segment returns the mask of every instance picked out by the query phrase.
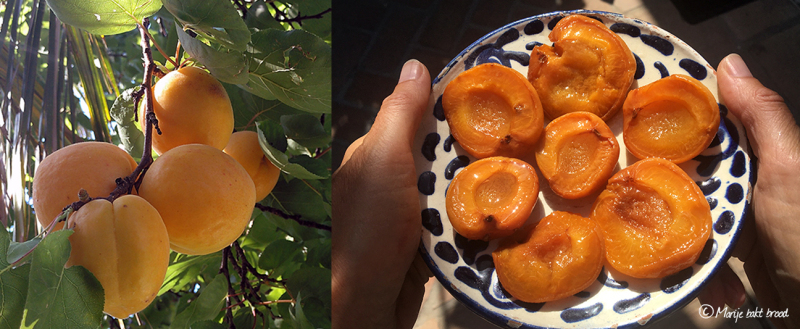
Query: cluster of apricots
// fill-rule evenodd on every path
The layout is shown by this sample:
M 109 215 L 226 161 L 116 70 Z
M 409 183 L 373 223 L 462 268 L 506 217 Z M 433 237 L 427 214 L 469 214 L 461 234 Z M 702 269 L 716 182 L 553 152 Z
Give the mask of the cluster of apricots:
M 152 134 L 153 150 L 159 155 L 144 174 L 138 190 L 110 201 L 106 199 L 116 187 L 115 179 L 130 176 L 138 165 L 127 152 L 112 144 L 100 142 L 82 142 L 67 146 L 47 156 L 36 169 L 33 185 L 33 203 L 38 221 L 44 227 L 49 226 L 65 207 L 79 200 L 79 191 L 83 190 L 93 198 L 68 217 L 66 223 L 75 232 L 70 236 L 71 252 L 66 266 L 81 265 L 94 274 L 104 288 L 105 296 L 104 312 L 118 318 L 124 318 L 143 309 L 154 299 L 162 284 L 168 266 L 170 249 L 184 254 L 201 255 L 219 251 L 237 239 L 248 225 L 255 203 L 268 195 L 277 182 L 280 172 L 264 155 L 254 131 L 233 132 L 233 110 L 225 89 L 214 77 L 200 68 L 184 67 L 167 74 L 153 86 L 154 111 L 162 134 Z M 63 222 L 53 228 L 63 228 Z
M 677 164 L 692 159 L 709 146 L 719 127 L 719 109 L 713 94 L 700 82 L 688 76 L 672 75 L 631 91 L 636 64 L 633 56 L 624 41 L 600 21 L 581 15 L 571 15 L 560 20 L 549 35 L 552 44 L 533 47 L 527 78 L 513 69 L 497 64 L 481 64 L 461 73 L 448 84 L 442 96 L 444 113 L 453 136 L 466 152 L 479 159 L 459 172 L 448 187 L 445 209 L 455 231 L 468 239 L 502 239 L 492 255 L 499 281 L 512 296 L 526 302 L 546 302 L 570 296 L 590 286 L 606 263 L 621 273 L 637 278 L 659 278 L 678 272 L 695 262 L 711 232 L 710 207 L 698 186 Z M 524 227 L 538 199 L 539 183 L 534 167 L 522 159 L 532 153 L 542 175 L 554 193 L 565 199 L 581 199 L 595 195 L 589 218 L 556 210 L 535 224 Z M 615 173 L 620 153 L 619 143 L 607 122 L 621 110 L 623 114 L 623 137 L 627 150 L 641 160 Z M 551 121 L 544 126 L 544 117 Z

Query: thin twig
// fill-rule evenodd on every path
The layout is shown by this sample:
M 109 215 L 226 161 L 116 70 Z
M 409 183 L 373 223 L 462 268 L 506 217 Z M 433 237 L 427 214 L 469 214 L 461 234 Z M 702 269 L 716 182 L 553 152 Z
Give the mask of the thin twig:
M 291 219 L 295 221 L 299 224 L 304 226 L 331 231 L 332 231 L 331 226 L 326 225 L 311 221 L 301 219 L 301 216 L 297 215 L 290 215 L 285 213 L 279 209 L 271 207 L 256 203 L 255 207 L 263 211 L 271 213 L 286 219 Z

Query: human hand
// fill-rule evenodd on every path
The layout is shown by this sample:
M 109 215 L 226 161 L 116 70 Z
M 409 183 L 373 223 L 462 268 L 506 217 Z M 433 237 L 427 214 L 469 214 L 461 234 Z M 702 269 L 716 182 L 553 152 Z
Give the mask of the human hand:
M 421 214 L 416 183 L 416 172 L 412 151 L 414 137 L 430 97 L 430 76 L 426 67 L 415 59 L 405 63 L 393 94 L 385 99 L 370 131 L 347 149 L 341 166 L 334 174 L 332 180 L 334 192 L 332 258 L 332 323 L 334 328 L 411 328 L 417 319 L 428 271 L 417 252 L 421 235 Z
M 731 113 L 740 118 L 747 132 L 749 142 L 757 161 L 757 181 L 753 190 L 751 208 L 733 255 L 744 262 L 744 269 L 762 308 L 778 311 L 789 310 L 787 318 L 770 318 L 780 328 L 800 328 L 800 238 L 800 181 L 800 130 L 783 100 L 777 93 L 765 87 L 753 76 L 739 55 L 732 54 L 722 60 L 718 69 L 718 81 L 720 97 Z M 717 308 L 727 304 L 733 307 L 739 307 L 745 302 L 745 292 L 741 282 L 728 266 L 724 266 L 699 296 L 701 302 Z

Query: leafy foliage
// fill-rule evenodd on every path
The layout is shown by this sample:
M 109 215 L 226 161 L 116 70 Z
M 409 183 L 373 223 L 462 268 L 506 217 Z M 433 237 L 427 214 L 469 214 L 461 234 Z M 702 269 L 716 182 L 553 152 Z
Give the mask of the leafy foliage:
M 129 328 L 330 328 L 331 211 L 330 156 L 330 46 L 330 0 L 285 1 L 177 0 L 54 1 L 14 0 L 0 3 L 3 27 L 0 36 L 0 89 L 5 96 L 0 107 L 2 190 L 0 221 L 5 229 L 0 232 L 0 328 L 116 328 L 121 324 Z M 167 274 L 157 298 L 144 310 L 129 319 L 114 319 L 102 314 L 103 289 L 92 274 L 82 267 L 63 268 L 69 255 L 69 230 L 53 232 L 42 238 L 30 202 L 32 177 L 41 158 L 61 147 L 88 139 L 117 143 L 138 160 L 144 151 L 142 130 L 136 120 L 135 94 L 144 79 L 139 31 L 134 31 L 146 16 L 153 23 L 145 27 L 154 42 L 152 50 L 157 67 L 164 73 L 183 65 L 202 66 L 224 84 L 234 108 L 235 130 L 257 130 L 265 155 L 283 171 L 274 192 L 254 206 L 251 224 L 237 242 L 219 253 L 196 257 L 173 252 Z

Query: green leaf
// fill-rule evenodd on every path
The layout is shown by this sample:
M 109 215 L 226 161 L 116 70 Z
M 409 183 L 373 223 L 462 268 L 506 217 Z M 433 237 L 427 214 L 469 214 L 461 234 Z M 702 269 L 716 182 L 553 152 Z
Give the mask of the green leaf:
M 181 290 L 188 285 L 192 284 L 197 281 L 198 277 L 202 274 L 214 274 L 218 271 L 221 260 L 221 253 L 215 253 L 199 256 L 179 254 L 173 252 L 171 255 L 171 260 L 162 286 L 158 294 L 160 295 L 170 290 Z
M 141 130 L 137 127 L 134 118 L 136 115 L 137 110 L 134 106 L 134 98 L 133 93 L 140 87 L 135 87 L 124 90 L 114 102 L 110 110 L 110 114 L 113 120 L 117 121 L 117 131 L 124 149 L 134 157 L 141 157 L 144 149 L 144 135 Z
M 294 304 L 294 314 L 292 314 L 293 319 L 295 322 L 295 328 L 302 329 L 315 329 L 313 324 L 307 319 L 303 310 L 302 303 L 303 298 L 302 294 L 298 294 L 296 300 Z
M 301 166 L 310 172 L 321 177 L 329 177 L 330 175 L 329 169 L 330 165 L 322 160 L 313 158 L 307 155 L 300 155 L 289 159 L 290 162 Z
M 312 181 L 305 182 L 301 180 L 296 179 L 288 182 L 279 180 L 272 192 L 273 196 L 284 210 L 290 213 L 299 215 L 305 220 L 309 220 L 317 222 L 324 222 L 328 216 L 323 206 L 325 203 L 319 191 L 312 188 Z
M 283 29 L 283 27 L 272 15 L 264 0 L 257 0 L 249 6 L 245 22 L 248 27 L 260 30 L 270 28 L 279 29 Z
M 111 35 L 126 32 L 136 28 L 137 24 L 141 23 L 143 18 L 153 15 L 161 8 L 162 4 L 160 0 L 116 0 L 112 1 L 100 0 L 47 0 L 47 3 L 61 21 L 69 25 L 83 29 L 92 34 L 105 35 Z
M 74 232 L 71 230 L 61 230 L 50 234 L 37 246 L 32 257 L 27 295 L 36 297 L 26 299 L 22 326 L 26 327 L 47 328 L 98 328 L 102 324 L 103 314 L 103 289 L 98 280 L 88 270 L 81 266 L 64 267 L 69 257 L 71 249 L 68 238 Z
M 278 149 L 268 143 L 264 133 L 261 129 L 261 124 L 257 124 L 256 126 L 259 137 L 259 142 L 268 159 L 283 172 L 291 176 L 302 179 L 321 179 L 328 178 L 325 176 L 320 176 L 313 173 L 308 170 L 301 165 L 295 163 L 291 163 L 287 155 Z
M 36 246 L 40 243 L 42 239 L 40 237 L 36 237 L 32 239 L 21 243 L 11 242 L 8 248 L 7 254 L 8 258 L 8 263 L 13 264 L 17 263 L 23 258 L 29 255 Z
M 311 149 L 324 147 L 330 143 L 331 139 L 331 135 L 325 129 L 318 116 L 303 113 L 305 114 L 287 115 L 283 116 L 279 119 L 288 139 L 292 139 L 298 143 Z
M 287 288 L 295 294 L 302 294 L 308 297 L 312 296 L 319 299 L 326 305 L 330 305 L 331 299 L 331 270 L 325 268 L 313 266 L 304 266 L 287 277 Z
M 331 113 L 331 47 L 317 36 L 302 30 L 283 31 L 275 29 L 266 29 L 252 35 L 251 59 L 256 65 L 251 68 L 248 85 L 242 87 L 249 91 L 266 99 L 276 98 L 290 106 L 310 113 Z
M 228 48 L 239 51 L 244 51 L 251 37 L 248 28 L 233 5 L 230 0 L 164 0 L 164 7 L 178 20 L 186 27 Z
M 195 59 L 206 67 L 214 77 L 222 81 L 235 84 L 245 83 L 248 79 L 248 66 L 242 53 L 236 50 L 220 51 L 209 46 L 196 38 L 190 36 L 180 28 L 175 28 L 182 47 Z
M 280 152 L 286 152 L 288 146 L 286 137 L 282 127 L 276 121 L 268 120 L 261 121 L 263 122 L 256 123 L 257 131 L 264 135 L 265 140 L 266 144 L 274 148 Z
M 296 271 L 302 265 L 303 259 L 302 245 L 295 242 L 283 239 L 275 241 L 271 243 L 265 248 L 260 257 L 258 265 L 263 269 L 271 269 L 271 276 L 276 277 L 281 276 Z
M 224 304 L 224 300 L 227 295 L 227 278 L 220 274 L 215 277 L 201 292 L 199 296 L 191 302 L 187 308 L 178 314 L 170 327 L 172 329 L 178 329 L 189 328 L 194 323 L 200 321 L 211 320 L 215 318 Z
M 26 301 L 30 264 L 26 264 L 12 269 L 10 263 L 6 258 L 10 242 L 10 237 L 5 228 L 0 230 L 0 328 L 19 328 L 24 312 L 23 307 Z

